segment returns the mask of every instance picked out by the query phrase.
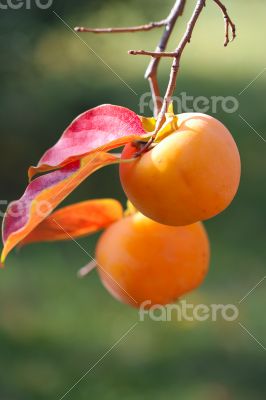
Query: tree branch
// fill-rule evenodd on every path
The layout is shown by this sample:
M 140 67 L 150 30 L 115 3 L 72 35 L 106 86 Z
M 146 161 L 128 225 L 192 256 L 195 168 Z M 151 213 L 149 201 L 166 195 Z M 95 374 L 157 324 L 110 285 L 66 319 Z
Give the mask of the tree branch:
M 107 28 L 97 29 L 78 27 L 74 30 L 78 32 L 89 32 L 98 34 L 103 33 L 114 33 L 133 32 L 146 31 L 165 26 L 165 30 L 155 51 L 135 50 L 131 50 L 127 53 L 131 55 L 140 55 L 151 56 L 152 58 L 145 74 L 145 78 L 149 80 L 151 90 L 154 103 L 154 115 L 158 117 L 155 130 L 153 137 L 154 138 L 164 122 L 165 116 L 172 99 L 180 66 L 180 59 L 187 44 L 190 43 L 193 31 L 196 23 L 205 5 L 206 0 L 198 0 L 192 15 L 187 25 L 186 31 L 177 48 L 172 52 L 165 52 L 166 47 L 178 17 L 182 15 L 187 0 L 176 0 L 174 5 L 168 17 L 160 21 L 133 27 L 119 28 Z M 174 58 L 172 65 L 168 86 L 163 101 L 161 100 L 157 74 L 159 62 L 162 57 L 167 57 Z M 236 36 L 236 27 L 229 16 L 226 8 L 220 0 L 213 0 L 221 10 L 223 14 L 225 22 L 225 37 L 224 46 L 227 46 L 229 42 L 229 31 L 231 28 L 232 36 L 231 42 Z
M 157 22 L 152 22 L 148 24 L 141 25 L 132 27 L 118 28 L 94 28 L 76 27 L 75 30 L 77 32 L 87 32 L 96 34 L 113 33 L 131 33 L 145 31 L 149 31 L 153 29 L 158 28 L 165 26 L 165 30 L 157 47 L 155 52 L 160 52 L 161 54 L 165 50 L 170 37 L 175 25 L 177 18 L 182 15 L 186 1 L 187 0 L 176 0 L 174 5 L 167 18 Z M 151 61 L 145 73 L 145 78 L 148 79 L 150 86 L 153 100 L 154 104 L 154 115 L 157 116 L 162 106 L 162 102 L 160 92 L 157 75 L 158 66 L 160 61 L 159 57 L 154 57 Z
M 129 49 L 128 54 L 133 55 L 142 55 L 151 56 L 154 58 L 171 58 L 179 56 L 177 52 L 156 52 L 141 50 L 130 50 Z
M 173 30 L 176 22 L 179 16 L 182 16 L 186 2 L 186 0 L 177 0 L 174 5 L 169 15 L 166 20 L 167 22 L 164 33 L 161 38 L 159 43 L 156 48 L 155 53 L 161 53 L 165 51 L 167 45 Z M 151 61 L 145 73 L 145 77 L 149 82 L 152 94 L 154 103 L 154 116 L 156 117 L 159 113 L 162 107 L 162 103 L 158 81 L 157 75 L 160 58 L 155 56 Z
M 231 40 L 232 42 L 236 37 L 236 27 L 229 16 L 226 8 L 222 3 L 220 0 L 214 0 L 214 2 L 218 5 L 221 10 L 222 11 L 225 22 L 225 35 L 224 46 L 226 47 Z M 231 29 L 232 34 L 232 38 L 230 41 L 229 37 L 229 29 Z
M 132 33 L 144 31 L 149 31 L 153 29 L 163 27 L 161 26 L 166 26 L 168 22 L 167 19 L 166 19 L 156 22 L 152 22 L 148 24 L 141 25 L 132 27 L 128 27 L 114 28 L 113 27 L 107 28 L 93 28 L 77 27 L 73 29 L 77 32 L 85 32 L 98 34 L 111 33 Z
M 180 60 L 183 52 L 187 44 L 190 43 L 193 31 L 196 23 L 205 4 L 205 0 L 197 0 L 197 3 L 191 18 L 188 23 L 186 31 L 184 35 L 174 53 L 175 53 L 174 60 L 171 69 L 170 77 L 168 85 L 161 110 L 157 120 L 155 132 L 154 136 L 155 136 L 163 124 L 164 120 L 164 116 L 167 111 L 172 99 L 173 94 L 176 86 L 176 82 L 179 70 L 180 64 Z

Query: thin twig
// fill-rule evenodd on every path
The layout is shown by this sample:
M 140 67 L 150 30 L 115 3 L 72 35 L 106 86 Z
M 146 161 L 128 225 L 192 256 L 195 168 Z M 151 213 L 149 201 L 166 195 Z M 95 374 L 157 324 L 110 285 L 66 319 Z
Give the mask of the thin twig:
M 180 64 L 180 60 L 183 52 L 187 44 L 190 43 L 193 31 L 196 23 L 202 10 L 205 5 L 205 0 L 198 0 L 191 18 L 188 23 L 186 31 L 178 46 L 175 51 L 176 55 L 172 64 L 169 82 L 164 99 L 162 108 L 158 117 L 156 125 L 155 136 L 163 124 L 165 115 L 172 100 L 172 98 L 176 85 L 177 76 L 179 71 Z
M 85 32 L 98 34 L 111 33 L 132 33 L 144 31 L 149 31 L 153 29 L 162 27 L 167 25 L 168 21 L 169 20 L 166 19 L 159 21 L 132 27 L 128 27 L 114 28 L 113 27 L 107 28 L 91 28 L 79 27 L 73 28 L 77 32 Z
M 91 272 L 97 267 L 97 263 L 93 260 L 84 267 L 79 270 L 77 275 L 78 275 L 79 278 L 83 278 L 89 274 Z
M 176 22 L 177 18 L 182 15 L 186 1 L 187 0 L 176 0 L 174 5 L 167 18 L 160 21 L 154 22 L 147 24 L 132 27 L 112 28 L 94 28 L 76 27 L 75 30 L 77 32 L 86 32 L 98 34 L 111 33 L 131 33 L 145 31 L 149 31 L 153 29 L 158 28 L 165 26 L 164 32 L 157 47 L 156 48 L 155 52 L 161 53 L 165 50 L 170 37 Z M 154 115 L 157 116 L 162 106 L 162 100 L 160 94 L 160 92 L 157 75 L 158 66 L 160 61 L 160 57 L 154 57 L 151 61 L 145 73 L 145 78 L 148 79 L 150 86 L 153 100 L 154 104 Z
M 145 73 L 145 77 L 149 82 L 154 104 L 154 116 L 157 117 L 162 107 L 162 100 L 160 94 L 160 92 L 157 75 L 160 58 L 155 56 L 150 62 L 148 67 Z M 166 19 L 167 23 L 165 27 L 165 30 L 160 40 L 160 41 L 155 50 L 155 53 L 161 53 L 165 51 L 167 45 L 175 25 L 177 20 L 179 16 L 182 16 L 186 2 L 186 0 L 177 0 L 174 5 L 169 15 Z
M 156 52 L 141 50 L 130 50 L 129 49 L 128 54 L 133 55 L 142 55 L 151 56 L 154 58 L 165 58 L 169 57 L 171 58 L 179 56 L 177 52 Z
M 131 32 L 146 31 L 165 26 L 165 30 L 155 51 L 135 50 L 131 50 L 127 53 L 131 55 L 140 55 L 151 56 L 152 58 L 145 74 L 145 78 L 149 80 L 151 90 L 154 103 L 154 114 L 157 118 L 158 116 L 154 136 L 155 137 L 164 122 L 165 115 L 172 100 L 172 97 L 176 86 L 176 82 L 180 66 L 180 60 L 186 45 L 190 42 L 195 25 L 205 5 L 206 0 L 198 0 L 193 13 L 187 25 L 186 31 L 177 48 L 172 52 L 165 52 L 166 47 L 178 17 L 182 15 L 187 0 L 176 0 L 176 1 L 169 15 L 166 19 L 160 21 L 138 26 L 125 28 L 105 28 L 101 29 L 83 28 L 75 28 L 75 30 L 81 32 L 104 33 L 116 33 Z M 174 58 L 172 65 L 168 86 L 163 101 L 161 100 L 157 74 L 159 62 L 162 57 L 167 57 Z M 225 20 L 225 39 L 224 46 L 227 46 L 229 42 L 229 31 L 231 28 L 233 41 L 236 36 L 236 27 L 229 16 L 226 8 L 220 0 L 214 0 L 221 10 Z
M 223 15 L 225 22 L 225 35 L 224 46 L 226 47 L 231 40 L 232 42 L 236 37 L 236 27 L 235 25 L 229 16 L 226 8 L 222 3 L 220 0 L 214 0 L 214 1 L 220 8 L 223 14 Z M 232 38 L 230 41 L 229 35 L 229 29 L 231 29 L 232 34 Z

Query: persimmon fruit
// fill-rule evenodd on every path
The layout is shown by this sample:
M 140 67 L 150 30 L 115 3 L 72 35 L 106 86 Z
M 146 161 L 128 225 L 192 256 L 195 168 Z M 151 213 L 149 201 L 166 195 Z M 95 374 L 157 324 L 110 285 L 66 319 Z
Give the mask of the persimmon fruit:
M 120 177 L 123 188 L 128 198 L 138 210 L 148 217 L 163 224 L 178 226 L 190 224 L 211 218 L 227 208 L 233 199 L 239 186 L 241 167 L 239 152 L 233 137 L 224 125 L 216 119 L 208 115 L 196 113 L 186 113 L 178 116 L 178 129 L 157 144 L 153 148 L 131 162 L 120 164 Z M 127 144 L 124 149 L 122 155 L 122 159 L 131 159 L 136 152 L 135 144 Z
M 173 302 L 181 296 L 199 286 L 207 274 L 209 261 L 209 243 L 207 234 L 201 222 L 186 226 L 175 227 L 160 224 L 146 217 L 137 211 L 136 213 L 124 218 L 113 224 L 102 234 L 96 247 L 96 260 L 99 266 L 98 271 L 104 285 L 111 295 L 122 302 L 139 308 L 145 301 L 149 301 L 151 306 L 156 304 L 163 305 Z

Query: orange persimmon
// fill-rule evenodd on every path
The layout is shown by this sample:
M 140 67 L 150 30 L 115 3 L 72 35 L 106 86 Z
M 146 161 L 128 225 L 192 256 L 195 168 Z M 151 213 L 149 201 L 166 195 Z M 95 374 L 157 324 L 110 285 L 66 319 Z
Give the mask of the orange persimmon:
M 225 126 L 215 118 L 204 114 L 194 113 L 178 115 L 178 129 L 158 143 L 150 150 L 143 154 L 134 161 L 120 164 L 120 177 L 123 188 L 128 198 L 137 209 L 148 217 L 163 224 L 178 226 L 190 224 L 211 218 L 225 209 L 232 201 L 237 191 L 239 185 L 241 169 L 240 158 L 236 144 L 232 136 Z M 127 144 L 123 150 L 122 158 L 131 159 L 137 151 L 133 144 Z
M 173 302 L 181 296 L 199 286 L 207 274 L 209 261 L 209 244 L 208 237 L 202 223 L 198 223 L 187 226 L 174 227 L 160 224 L 137 212 L 120 220 L 110 226 L 101 236 L 96 248 L 96 259 L 101 280 L 108 291 L 118 300 L 139 308 L 143 302 L 150 301 L 150 305 L 158 304 L 162 305 Z

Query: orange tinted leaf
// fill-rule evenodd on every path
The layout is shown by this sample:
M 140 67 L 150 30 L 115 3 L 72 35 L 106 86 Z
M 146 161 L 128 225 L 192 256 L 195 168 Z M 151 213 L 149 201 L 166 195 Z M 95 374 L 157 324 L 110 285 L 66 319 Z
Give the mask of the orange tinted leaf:
M 113 199 L 96 199 L 82 202 L 69 206 L 63 208 L 54 212 L 34 229 L 20 244 L 23 245 L 35 242 L 66 240 L 86 236 L 99 230 L 105 228 L 114 222 L 122 218 L 123 214 L 123 209 L 120 203 Z
M 109 153 L 100 152 L 88 155 L 81 160 L 72 163 L 58 170 L 39 177 L 34 180 L 30 183 L 21 199 L 10 204 L 6 212 L 3 224 L 3 237 L 4 247 L 1 257 L 2 264 L 9 252 L 18 244 L 27 237 L 62 201 L 79 185 L 91 174 L 100 168 L 106 165 L 117 163 L 120 159 Z

